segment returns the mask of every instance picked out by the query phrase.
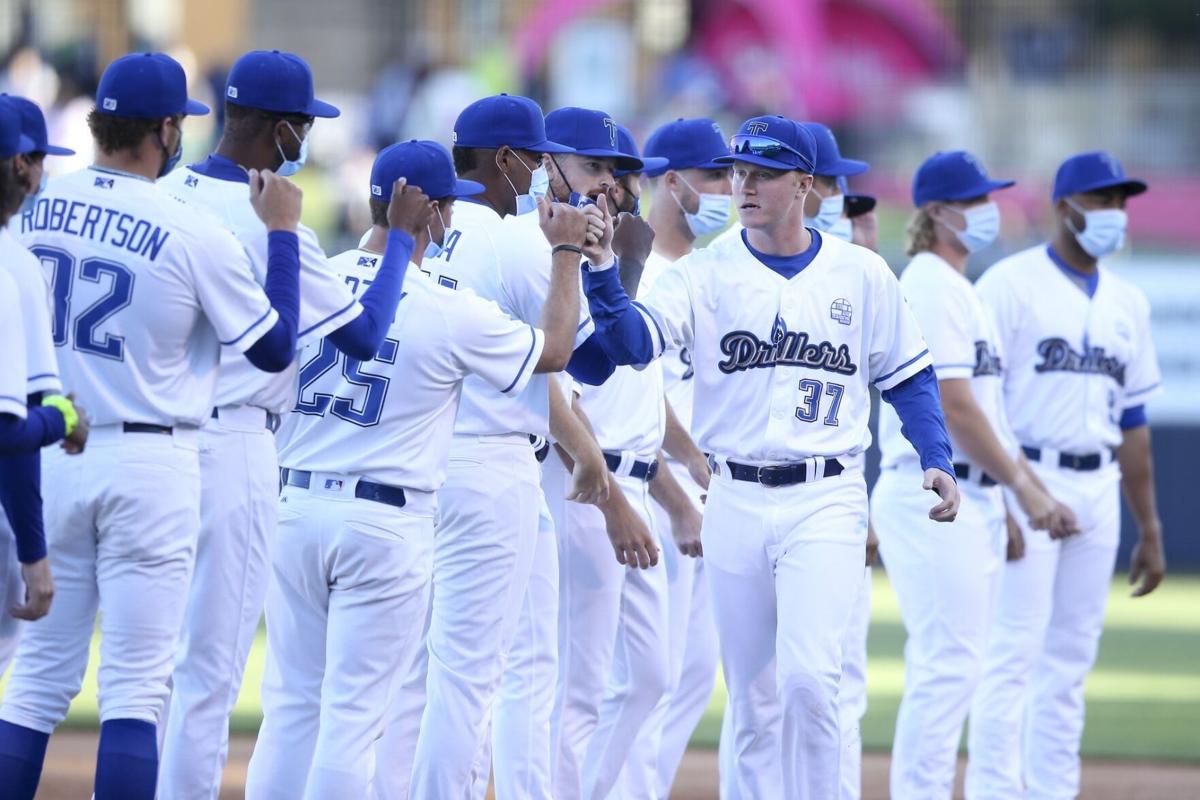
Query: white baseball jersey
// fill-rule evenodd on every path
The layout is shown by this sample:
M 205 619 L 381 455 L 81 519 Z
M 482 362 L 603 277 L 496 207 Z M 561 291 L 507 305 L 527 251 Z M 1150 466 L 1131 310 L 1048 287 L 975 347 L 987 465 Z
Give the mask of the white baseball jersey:
M 8 349 L 0 364 L 0 413 L 11 414 L 23 419 L 27 416 L 27 375 L 24 325 L 16 283 L 6 270 L 0 270 L 0 339 Z
M 26 365 L 28 377 L 27 394 L 42 392 L 62 393 L 52 335 L 50 296 L 45 276 L 36 257 L 23 246 L 12 232 L 13 225 L 11 220 L 10 225 L 0 229 L 0 259 L 13 279 L 19 304 L 24 321 Z M 19 225 L 19 217 L 15 222 Z
M 692 355 L 688 348 L 671 347 L 660 359 L 665 395 L 676 415 L 686 430 L 690 430 L 693 414 L 694 390 Z M 652 251 L 646 260 L 644 270 L 639 287 L 639 296 L 645 297 L 657 281 L 673 263 L 665 257 Z
M 76 393 L 96 426 L 126 422 L 199 425 L 211 415 L 221 343 L 244 352 L 274 325 L 278 316 L 255 279 L 243 247 L 209 213 L 184 205 L 152 182 L 133 175 L 92 167 L 52 180 L 32 210 L 22 216 L 22 242 L 39 258 L 49 281 L 54 302 L 53 332 L 62 383 Z
M 502 395 L 519 394 L 528 384 L 545 342 L 541 330 L 505 316 L 495 304 L 466 291 L 456 291 L 440 286 L 413 266 L 406 273 L 400 310 L 377 357 L 368 363 L 347 358 L 325 340 L 309 345 L 302 354 L 297 402 L 278 433 L 281 466 L 312 471 L 354 474 L 383 484 L 433 492 L 445 481 L 447 455 L 465 377 L 476 374 Z M 329 265 L 358 293 L 371 283 L 381 256 L 356 248 L 332 258 Z
M 939 380 L 968 379 L 975 399 L 1009 456 L 1017 457 L 1019 447 L 1009 426 L 1004 408 L 1003 389 L 1004 356 L 1002 347 L 991 316 L 983 306 L 970 281 L 939 256 L 924 251 L 914 257 L 900 277 L 900 286 L 928 344 L 936 376 Z M 885 469 L 906 462 L 919 463 L 919 456 L 901 434 L 899 417 L 891 406 L 885 403 L 880 412 L 879 430 L 882 465 Z M 966 463 L 965 453 L 951 437 L 952 450 L 957 456 L 956 460 Z
M 1126 409 L 1143 404 L 1161 390 L 1161 376 L 1150 334 L 1150 307 L 1143 292 L 1100 265 L 1094 297 L 1050 258 L 1044 244 L 1007 257 L 989 269 L 977 283 L 978 295 L 993 314 L 1007 363 L 1004 375 L 1005 408 L 1014 433 L 1019 443 L 1082 455 L 1121 444 L 1120 416 Z
M 631 452 L 641 460 L 654 459 L 662 445 L 665 432 L 664 382 L 661 367 L 657 361 L 640 370 L 629 366 L 617 366 L 612 375 L 601 385 L 581 387 L 580 402 L 591 425 L 595 438 L 602 450 Z
M 447 234 L 445 251 L 439 258 L 424 261 L 422 267 L 441 285 L 448 288 L 469 288 L 481 297 L 495 302 L 505 314 L 533 326 L 538 325 L 549 290 L 551 275 L 551 248 L 539 226 L 537 213 L 501 218 L 491 207 L 461 199 L 454 206 L 452 228 Z M 461 434 L 488 435 L 518 432 L 544 436 L 549 434 L 549 385 L 547 375 L 536 374 L 522 393 L 500 393 L 478 376 L 469 377 L 465 382 L 455 432 Z M 595 331 L 581 288 L 580 295 L 580 322 L 576 339 L 576 347 Z
M 268 258 L 268 231 L 250 204 L 248 183 L 238 180 L 228 180 L 207 176 L 188 168 L 174 170 L 158 182 L 164 189 L 186 203 L 208 209 L 236 236 L 247 251 L 256 280 L 265 286 Z M 363 309 L 341 278 L 329 269 L 327 257 L 312 230 L 302 225 L 297 230 L 300 254 L 300 307 L 297 349 L 334 331 L 360 314 Z M 221 366 L 215 401 L 216 406 L 251 404 L 278 414 L 285 411 L 294 397 L 298 362 L 280 373 L 269 373 L 256 369 L 234 348 L 224 347 L 221 353 Z
M 930 355 L 893 274 L 881 257 L 863 248 L 826 235 L 815 258 L 790 280 L 762 264 L 739 237 L 727 239 L 681 258 L 657 280 L 643 302 L 656 358 L 670 345 L 692 350 L 696 400 L 692 431 L 703 451 L 754 463 L 788 462 L 809 456 L 858 455 L 869 445 L 870 384 L 886 391 L 930 365 Z

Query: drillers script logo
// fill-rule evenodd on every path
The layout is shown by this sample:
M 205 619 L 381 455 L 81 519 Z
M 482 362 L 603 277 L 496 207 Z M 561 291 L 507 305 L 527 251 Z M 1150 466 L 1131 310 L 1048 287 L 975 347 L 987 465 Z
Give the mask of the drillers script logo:
M 739 330 L 728 333 L 721 339 L 720 348 L 726 358 L 717 365 L 720 371 L 726 374 L 757 368 L 769 368 L 777 365 L 802 367 L 827 371 L 843 375 L 855 375 L 858 367 L 853 363 L 849 349 L 845 344 L 837 346 L 828 341 L 812 342 L 807 332 L 789 332 L 782 318 L 777 316 L 772 331 L 772 342 L 763 341 L 753 332 Z
M 1083 353 L 1074 350 L 1066 340 L 1060 337 L 1054 337 L 1040 340 L 1037 347 L 1038 354 L 1044 360 L 1035 366 L 1035 371 L 1039 373 L 1054 372 L 1070 372 L 1107 375 L 1116 381 L 1118 385 L 1124 386 L 1126 365 L 1114 356 L 1108 356 L 1104 348 L 1099 346 L 1087 348 Z
M 985 340 L 975 340 L 976 361 L 973 373 L 974 377 L 985 376 L 999 376 L 1003 373 L 1001 357 L 989 347 L 989 343 Z

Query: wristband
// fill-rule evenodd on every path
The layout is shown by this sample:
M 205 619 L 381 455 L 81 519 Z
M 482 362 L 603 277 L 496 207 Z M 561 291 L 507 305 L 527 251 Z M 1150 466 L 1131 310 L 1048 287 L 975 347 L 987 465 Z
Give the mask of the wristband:
M 78 412 L 71 401 L 67 397 L 60 395 L 49 395 L 42 400 L 42 406 L 47 406 L 55 408 L 60 411 L 64 419 L 65 427 L 65 436 L 70 437 L 78 425 L 79 417 Z
M 583 251 L 581 247 L 577 245 L 564 243 L 556 245 L 552 248 L 552 255 L 565 251 L 576 253 L 582 257 Z

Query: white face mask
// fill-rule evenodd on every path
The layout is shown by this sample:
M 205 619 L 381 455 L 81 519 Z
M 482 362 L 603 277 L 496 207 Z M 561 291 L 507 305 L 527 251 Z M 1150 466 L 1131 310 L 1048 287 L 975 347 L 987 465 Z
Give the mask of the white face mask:
M 288 177 L 294 175 L 305 165 L 307 159 L 309 142 L 307 137 L 302 139 L 289 122 L 285 122 L 293 135 L 299 143 L 298 159 L 292 160 L 287 159 L 280 143 L 276 141 L 277 148 L 282 159 L 282 163 L 276 171 L 277 176 Z
M 972 207 L 965 211 L 951 206 L 946 206 L 947 209 L 961 216 L 967 225 L 962 231 L 951 228 L 968 253 L 978 252 L 996 240 L 1000 227 L 1000 212 L 998 207 L 993 201 Z
M 853 230 L 852 221 L 847 217 L 841 217 L 831 226 L 824 232 L 829 235 L 833 236 L 844 241 L 852 241 L 853 235 Z
M 823 197 L 814 187 L 812 191 L 820 200 L 820 207 L 816 216 L 812 218 L 806 218 L 805 224 L 818 230 L 828 232 L 841 220 L 844 209 L 845 196 L 840 193 Z
M 698 238 L 707 234 L 722 230 L 728 222 L 731 212 L 731 195 L 721 194 L 703 193 L 696 191 L 687 180 L 680 176 L 680 180 L 690 189 L 698 195 L 699 201 L 698 211 L 694 214 L 687 212 L 679 199 L 672 193 L 673 197 L 685 216 L 685 220 L 693 235 Z
M 501 173 L 509 183 L 516 197 L 516 215 L 522 215 L 536 210 L 538 197 L 546 196 L 550 188 L 550 180 L 544 165 L 540 164 L 536 169 L 530 170 L 523 160 L 518 157 L 517 159 L 531 174 L 530 190 L 526 195 L 516 192 L 515 186 L 505 173 Z
M 1070 207 L 1084 216 L 1084 227 L 1082 231 L 1076 230 L 1072 220 L 1068 219 L 1067 224 L 1074 234 L 1081 248 L 1092 257 L 1099 259 L 1123 248 L 1127 226 L 1127 213 L 1121 209 L 1106 209 L 1084 210 L 1068 198 L 1066 202 Z
M 442 219 L 440 209 L 437 214 L 433 215 L 438 219 L 443 231 L 441 244 L 435 241 L 431 231 L 431 226 L 427 225 L 427 232 L 429 240 L 425 249 L 423 258 L 426 260 L 436 259 L 445 252 L 446 242 L 448 229 L 445 222 Z

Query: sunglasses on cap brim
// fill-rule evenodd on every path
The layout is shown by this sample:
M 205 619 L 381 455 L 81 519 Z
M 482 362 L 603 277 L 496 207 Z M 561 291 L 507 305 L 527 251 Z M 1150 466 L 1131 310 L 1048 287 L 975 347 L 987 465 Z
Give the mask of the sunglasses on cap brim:
M 733 155 L 748 154 L 769 158 L 773 158 L 782 152 L 787 152 L 799 157 L 802 161 L 806 160 L 804 155 L 791 146 L 774 138 L 761 135 L 743 135 L 739 134 L 730 138 L 730 149 Z

